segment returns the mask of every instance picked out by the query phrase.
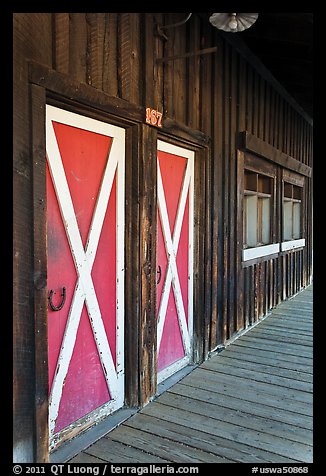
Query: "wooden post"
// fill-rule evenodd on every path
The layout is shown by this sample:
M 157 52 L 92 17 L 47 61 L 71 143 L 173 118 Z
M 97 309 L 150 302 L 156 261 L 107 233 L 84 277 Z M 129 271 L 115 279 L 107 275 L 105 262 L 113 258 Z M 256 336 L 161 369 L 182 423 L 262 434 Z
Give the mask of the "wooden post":
M 157 139 L 157 131 L 149 126 L 142 125 L 139 149 L 139 221 L 140 225 L 139 232 L 139 253 L 140 285 L 140 306 L 139 315 L 140 321 L 139 350 L 140 372 L 139 393 L 141 406 L 145 405 L 156 392 L 157 359 L 156 352 L 156 258 L 157 236 L 157 161 L 156 157 Z
M 45 131 L 45 89 L 31 84 L 32 110 L 32 146 L 33 168 L 33 229 L 34 283 L 34 317 L 35 339 L 35 450 L 35 461 L 42 463 L 48 462 L 49 452 L 48 407 L 48 367 L 47 324 L 47 251 L 46 188 Z
M 203 313 L 204 319 L 203 343 L 201 359 L 205 360 L 208 356 L 209 351 L 210 337 L 212 318 L 212 305 L 211 301 L 212 297 L 212 276 L 211 272 L 212 256 L 211 223 L 212 217 L 212 176 L 211 157 L 207 157 L 201 168 L 206 171 L 204 173 L 205 181 L 200 192 L 203 197 L 205 204 L 205 208 L 201 210 L 205 217 L 205 221 L 202 225 L 203 235 L 205 236 L 204 243 L 204 258 L 203 262 L 205 267 L 202 274 L 205 284 L 202 289 L 203 295 L 205 312 Z M 201 130 L 210 137 L 212 136 L 212 118 L 211 114 L 212 108 L 212 71 L 211 56 L 207 55 L 202 58 L 200 71 L 201 85 L 201 104 L 206 113 L 200 116 L 200 120 Z M 203 47 L 211 43 L 211 36 L 209 33 L 202 39 L 203 43 Z M 198 169 L 198 173 L 203 174 L 202 170 Z
M 244 310 L 244 271 L 242 267 L 243 234 L 243 210 L 244 168 L 244 153 L 238 149 L 237 154 L 236 183 L 236 191 L 237 195 L 236 210 L 236 258 L 236 299 L 237 312 L 236 329 L 238 331 L 245 327 Z M 243 117 L 244 110 L 240 115 Z

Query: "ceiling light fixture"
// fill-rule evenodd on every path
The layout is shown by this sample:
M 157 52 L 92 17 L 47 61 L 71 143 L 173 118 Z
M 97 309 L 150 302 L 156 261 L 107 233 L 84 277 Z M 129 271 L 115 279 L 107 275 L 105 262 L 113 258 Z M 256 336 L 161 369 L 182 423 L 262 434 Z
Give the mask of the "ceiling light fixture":
M 215 27 L 221 30 L 234 33 L 243 31 L 251 27 L 256 21 L 258 17 L 258 13 L 213 13 L 209 19 L 210 23 Z
M 258 17 L 258 13 L 213 13 L 209 18 L 210 23 L 215 27 L 226 32 L 240 32 L 247 29 L 254 24 Z M 184 59 L 189 57 L 213 53 L 217 52 L 217 47 L 212 47 L 181 54 L 157 58 L 155 63 L 164 63 L 180 59 Z M 192 15 L 190 12 L 184 19 L 176 23 L 165 25 L 156 24 L 156 33 L 165 40 L 169 40 L 163 31 L 164 30 L 174 28 L 183 25 L 188 22 Z

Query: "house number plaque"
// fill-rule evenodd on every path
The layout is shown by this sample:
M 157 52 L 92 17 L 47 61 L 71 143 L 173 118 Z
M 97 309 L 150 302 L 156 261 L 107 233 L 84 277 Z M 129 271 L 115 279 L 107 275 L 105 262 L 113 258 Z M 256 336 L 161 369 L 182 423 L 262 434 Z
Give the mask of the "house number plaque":
M 149 107 L 147 107 L 146 110 L 146 123 L 153 126 L 161 128 L 162 126 L 162 120 L 163 114 L 156 110 Z

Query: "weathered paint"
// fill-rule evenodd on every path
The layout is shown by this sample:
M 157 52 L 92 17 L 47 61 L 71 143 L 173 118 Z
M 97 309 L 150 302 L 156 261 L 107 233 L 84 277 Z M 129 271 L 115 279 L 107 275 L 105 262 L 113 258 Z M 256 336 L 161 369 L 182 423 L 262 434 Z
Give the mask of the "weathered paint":
M 122 406 L 124 401 L 123 322 L 124 224 L 124 130 L 104 123 L 47 105 L 47 124 L 46 133 L 48 168 L 47 173 L 48 217 L 48 289 L 59 290 L 66 286 L 67 296 L 65 305 L 60 312 L 48 311 L 49 385 L 50 395 L 49 424 L 51 436 L 97 408 L 109 402 L 108 411 L 112 411 Z
M 158 140 L 158 209 L 159 213 L 158 226 L 158 254 L 157 263 L 161 270 L 162 280 L 157 284 L 158 300 L 158 326 L 157 330 L 158 354 L 158 381 L 162 380 L 189 362 L 192 358 L 193 294 L 193 199 L 194 155 L 192 151 L 166 143 Z

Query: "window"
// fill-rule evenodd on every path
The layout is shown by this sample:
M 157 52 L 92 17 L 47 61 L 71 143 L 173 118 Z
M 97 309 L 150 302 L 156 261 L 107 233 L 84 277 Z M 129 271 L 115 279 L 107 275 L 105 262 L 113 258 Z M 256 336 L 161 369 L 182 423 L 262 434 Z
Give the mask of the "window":
M 272 242 L 271 229 L 272 192 L 273 179 L 270 177 L 250 171 L 245 171 L 244 178 L 244 221 L 243 225 L 244 229 L 244 247 L 249 248 L 261 246 L 270 244 Z
M 302 202 L 302 187 L 297 186 L 287 182 L 284 182 L 283 207 L 283 241 L 297 240 L 301 238 L 301 224 Z
M 237 197 L 237 215 L 240 228 L 238 235 L 241 239 L 243 246 L 241 251 L 243 268 L 260 262 L 273 259 L 285 253 L 300 249 L 305 247 L 306 200 L 306 179 L 309 175 L 310 168 L 271 146 L 245 131 L 241 134 L 243 151 L 238 150 L 238 159 L 237 176 L 238 180 Z
M 281 251 L 288 251 L 305 246 L 305 240 L 303 237 L 302 219 L 303 209 L 303 194 L 304 180 L 297 177 L 291 177 L 288 172 L 283 183 L 283 227 L 282 236 Z
M 287 252 L 305 247 L 304 228 L 304 204 L 305 176 L 285 167 L 280 167 L 250 153 L 239 155 L 239 161 L 238 172 L 240 177 L 238 195 L 238 209 L 241 213 L 243 221 L 242 225 L 243 229 L 242 238 L 243 243 L 242 260 L 245 266 L 249 266 L 254 262 L 273 258 L 280 253 Z

